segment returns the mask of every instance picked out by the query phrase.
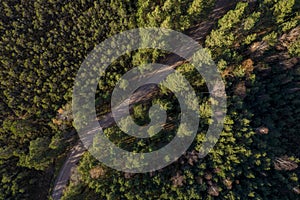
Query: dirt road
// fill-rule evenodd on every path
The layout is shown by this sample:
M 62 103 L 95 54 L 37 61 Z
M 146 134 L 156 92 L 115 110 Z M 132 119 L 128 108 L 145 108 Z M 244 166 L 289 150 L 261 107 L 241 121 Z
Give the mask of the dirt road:
M 184 32 L 191 37 L 197 41 L 201 44 L 205 38 L 210 32 L 219 19 L 229 10 L 233 8 L 237 1 L 227 0 L 217 0 L 215 7 L 208 17 L 208 19 L 200 23 L 194 27 Z M 70 178 L 71 174 L 71 169 L 76 166 L 85 150 L 80 140 L 72 149 L 67 158 L 64 164 L 61 169 L 53 188 L 52 196 L 53 200 L 58 200 L 62 198 L 64 188 L 65 188 Z M 151 99 L 156 92 L 156 88 L 149 85 L 141 88 L 130 98 L 130 104 L 136 103 L 144 100 Z M 170 69 L 173 69 L 182 64 L 184 61 L 176 56 L 172 55 L 162 61 L 162 63 L 170 66 Z M 106 115 L 103 119 L 99 121 L 102 127 L 108 127 L 114 124 L 114 121 L 111 114 Z M 92 141 L 91 137 L 87 137 L 90 144 Z M 123 111 L 120 111 L 120 115 L 122 115 Z M 89 133 L 86 134 L 89 135 Z

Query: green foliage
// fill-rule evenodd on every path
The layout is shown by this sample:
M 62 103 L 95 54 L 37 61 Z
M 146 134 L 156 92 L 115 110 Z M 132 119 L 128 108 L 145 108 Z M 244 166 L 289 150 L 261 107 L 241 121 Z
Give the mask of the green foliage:
M 46 137 L 41 137 L 43 138 L 38 138 L 34 140 L 30 141 L 29 150 L 29 155 L 24 156 L 26 155 L 20 157 L 20 162 L 19 160 L 20 165 L 26 167 L 30 168 L 34 168 L 38 170 L 44 170 L 48 167 L 51 162 L 50 158 L 52 157 L 51 152 L 50 150 L 49 152 L 49 147 L 50 139 Z
M 194 67 L 187 63 L 178 67 L 177 71 L 185 76 L 197 94 L 201 116 L 197 136 L 188 151 L 175 162 L 160 171 L 143 174 L 131 174 L 114 171 L 97 162 L 90 154 L 86 153 L 79 164 L 81 179 L 77 184 L 72 182 L 66 190 L 64 199 L 250 199 L 298 199 L 292 188 L 299 187 L 299 172 L 294 170 L 286 171 L 277 170 L 273 161 L 284 156 L 296 163 L 299 161 L 299 77 L 298 63 L 294 63 L 299 55 L 299 34 L 285 44 L 280 40 L 281 36 L 299 25 L 299 6 L 295 0 L 265 0 L 250 3 L 240 2 L 223 16 L 215 24 L 205 40 L 205 45 L 216 62 L 225 82 L 228 95 L 228 113 L 218 142 L 208 156 L 200 160 L 198 156 L 203 141 L 208 140 L 205 136 L 208 125 L 214 121 L 211 117 L 211 104 L 215 102 L 210 97 L 204 80 Z M 0 114 L 0 199 L 47 199 L 52 176 L 53 165 L 70 140 L 76 138 L 72 136 L 72 116 L 70 104 L 73 84 L 76 73 L 87 54 L 99 43 L 108 37 L 125 30 L 138 27 L 163 27 L 195 34 L 195 29 L 189 29 L 203 23 L 207 23 L 207 15 L 213 6 L 222 1 L 206 0 L 172 0 L 160 1 L 140 0 L 82 1 L 37 0 L 17 1 L 5 0 L 0 2 Z M 174 95 L 167 88 L 161 88 L 157 98 L 145 103 L 134 105 L 132 111 L 135 121 L 141 125 L 149 122 L 149 106 L 158 104 L 167 111 L 168 117 L 164 129 L 150 139 L 136 139 L 125 134 L 116 127 L 108 128 L 104 131 L 111 141 L 122 148 L 133 151 L 155 151 L 171 141 L 177 130 L 183 135 L 189 133 L 184 125 L 178 130 L 180 122 L 180 106 Z M 98 115 L 109 112 L 109 98 L 114 87 L 122 75 L 134 67 L 143 63 L 158 62 L 169 53 L 158 50 L 144 49 L 128 53 L 111 64 L 99 82 L 96 97 Z M 179 91 L 185 88 L 184 81 L 170 82 Z M 270 134 L 260 135 L 256 129 L 262 126 L 268 127 Z M 91 173 L 100 167 L 104 173 L 96 177 Z M 250 58 L 255 62 L 248 65 L 242 62 Z M 155 133 L 157 127 L 153 127 L 148 133 Z M 122 82 L 122 88 L 131 83 Z
M 5 171 L 0 175 L 6 176 L 6 169 L 13 171 L 14 175 L 7 175 L 12 180 L 0 186 L 5 188 L 0 199 L 46 199 L 51 175 L 45 173 L 51 171 L 53 161 L 64 148 L 65 139 L 72 128 L 70 121 L 63 120 L 70 117 L 67 111 L 57 118 L 57 110 L 71 100 L 72 88 L 73 81 L 79 67 L 84 58 L 91 49 L 104 38 L 120 31 L 134 26 L 134 16 L 129 14 L 132 10 L 131 1 L 107 1 L 95 2 L 87 1 L 62 3 L 56 0 L 48 1 L 41 0 L 35 1 L 1 1 L 0 6 L 0 31 L 1 35 L 0 44 L 0 61 L 1 65 L 0 80 L 0 91 L 1 111 L 0 122 L 1 164 L 0 169 Z M 34 181 L 27 183 L 31 180 L 35 179 L 41 175 L 44 175 L 49 178 L 47 183 Z M 108 79 L 115 80 L 115 74 L 113 70 Z M 42 190 L 32 196 L 33 188 Z M 116 72 L 119 66 L 114 66 Z
M 231 30 L 233 29 L 238 22 L 240 22 L 248 5 L 247 3 L 240 3 L 242 2 L 238 3 L 235 9 L 231 10 L 222 17 L 218 22 L 218 29 L 212 30 L 210 34 L 210 35 L 207 36 L 205 43 L 207 47 L 212 48 L 223 47 L 232 45 L 235 39 L 234 35 Z
M 146 0 L 148 1 L 138 1 L 137 19 L 139 27 L 161 27 L 173 29 L 178 30 L 184 30 L 190 27 L 196 20 L 199 22 L 199 19 L 204 16 L 206 10 L 211 8 L 214 2 L 213 0 L 206 1 L 200 0 L 191 0 L 185 1 L 175 0 L 173 1 L 169 0 L 162 2 L 157 1 L 152 1 Z
M 250 34 L 252 35 L 248 35 L 245 39 L 244 43 L 247 45 L 251 44 L 256 38 L 257 36 L 257 34 Z
M 261 14 L 260 12 L 255 12 L 250 15 L 250 16 L 245 19 L 244 26 L 244 30 L 249 30 L 253 28 L 259 19 Z
M 276 2 L 277 3 L 272 8 L 274 15 L 276 18 L 277 23 L 282 23 L 287 16 L 292 12 L 292 9 L 295 3 L 295 0 L 279 0 L 274 2 Z
M 265 36 L 264 36 L 262 40 L 268 43 L 268 45 L 273 46 L 276 44 L 278 39 L 276 38 L 278 37 L 276 32 L 273 32 L 269 34 Z
M 300 37 L 299 37 L 293 42 L 292 42 L 288 48 L 288 53 L 289 51 L 290 55 L 297 57 L 299 57 L 300 55 Z
M 218 21 L 219 29 L 224 30 L 228 30 L 238 23 L 241 19 L 247 6 L 248 6 L 248 3 L 245 3 L 239 2 L 234 10 L 231 10 L 227 13 Z M 254 15 L 255 17 L 255 14 Z

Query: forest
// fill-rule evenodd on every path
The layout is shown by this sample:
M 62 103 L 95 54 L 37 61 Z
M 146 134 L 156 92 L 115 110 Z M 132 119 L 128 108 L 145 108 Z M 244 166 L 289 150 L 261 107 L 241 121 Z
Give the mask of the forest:
M 1 0 L 0 6 L 0 200 L 18 199 L 53 199 L 73 200 L 90 199 L 110 200 L 179 199 L 183 200 L 196 199 L 214 200 L 229 199 L 295 200 L 300 198 L 300 12 L 300 0 L 294 0 L 100 0 Z M 177 62 L 175 67 L 189 82 L 196 94 L 201 115 L 196 137 L 190 147 L 178 160 L 163 168 L 152 172 L 142 173 L 129 173 L 115 170 L 98 161 L 89 151 L 83 151 L 76 164 L 72 169 L 66 169 L 64 164 L 69 158 L 74 147 L 81 142 L 74 126 L 72 107 L 72 93 L 76 75 L 86 57 L 96 46 L 109 37 L 127 30 L 148 27 L 160 27 L 174 30 L 183 33 L 197 41 L 211 56 L 218 69 L 225 84 L 227 99 L 227 111 L 222 132 L 218 141 L 205 158 L 198 157 L 209 124 L 214 120 L 211 116 L 211 105 L 214 101 L 209 95 L 205 80 L 188 61 Z M 167 120 L 162 130 L 156 135 L 148 139 L 135 138 L 126 134 L 114 123 L 104 128 L 104 134 L 111 142 L 128 151 L 137 152 L 149 152 L 157 150 L 170 142 L 178 130 L 181 109 L 175 95 L 168 88 L 156 87 L 148 93 L 148 98 L 132 103 L 130 113 L 136 124 L 142 126 L 149 123 L 149 109 L 156 103 L 166 110 Z M 117 61 L 112 63 L 99 81 L 95 101 L 96 116 L 100 121 L 111 112 L 111 96 L 115 86 L 123 75 L 130 70 L 144 63 L 169 63 L 173 55 L 169 52 L 153 49 L 138 49 L 121 56 Z M 70 176 L 60 196 L 53 196 L 57 180 L 63 170 L 69 170 Z M 175 87 L 184 83 L 173 83 Z

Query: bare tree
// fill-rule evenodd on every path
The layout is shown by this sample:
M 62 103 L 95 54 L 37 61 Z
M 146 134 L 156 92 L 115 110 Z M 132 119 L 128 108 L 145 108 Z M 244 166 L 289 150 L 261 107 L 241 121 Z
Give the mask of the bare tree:
M 288 171 L 293 170 L 299 167 L 298 166 L 298 165 L 287 156 L 283 156 L 283 157 L 276 158 L 273 163 L 274 163 L 274 168 L 277 170 L 283 170 Z

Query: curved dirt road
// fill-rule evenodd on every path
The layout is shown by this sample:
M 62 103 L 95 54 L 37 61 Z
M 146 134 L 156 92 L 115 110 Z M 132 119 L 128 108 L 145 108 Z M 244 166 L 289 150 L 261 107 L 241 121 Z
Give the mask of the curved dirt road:
M 217 0 L 215 7 L 207 19 L 184 33 L 201 43 L 203 43 L 203 41 L 217 22 L 227 11 L 233 8 L 237 1 L 227 0 Z M 53 190 L 52 195 L 53 200 L 58 200 L 62 197 L 64 189 L 68 183 L 71 175 L 71 169 L 76 166 L 76 165 L 85 151 L 83 145 L 80 140 L 72 149 L 67 158 L 64 164 L 60 170 L 60 172 L 56 179 Z M 129 105 L 139 102 L 151 99 L 156 92 L 157 88 L 147 85 L 139 89 L 130 99 Z M 170 55 L 160 63 L 170 66 L 162 72 L 158 71 L 156 73 L 157 76 L 167 76 L 171 70 L 182 64 L 185 61 L 173 55 Z M 99 122 L 103 128 L 109 127 L 114 124 L 114 122 L 111 113 L 107 115 Z M 91 144 L 94 130 L 90 129 L 91 131 L 87 132 L 86 137 L 88 143 Z M 123 116 L 122 108 L 119 109 L 120 116 Z

